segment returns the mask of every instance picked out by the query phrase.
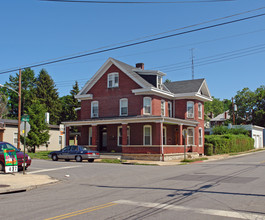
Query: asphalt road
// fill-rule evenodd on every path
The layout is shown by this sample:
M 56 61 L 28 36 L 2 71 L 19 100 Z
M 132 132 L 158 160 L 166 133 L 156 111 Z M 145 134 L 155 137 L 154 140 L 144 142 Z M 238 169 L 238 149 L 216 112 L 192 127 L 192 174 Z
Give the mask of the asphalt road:
M 151 166 L 90 163 L 86 162 L 78 163 L 74 162 L 34 160 L 27 172 L 46 175 L 62 180 L 57 184 L 42 186 L 30 191 L 14 194 L 0 195 L 0 219 L 47 219 L 51 220 L 68 219 L 179 219 L 204 219 L 265 219 L 265 151 L 224 160 L 186 165 L 166 166 Z

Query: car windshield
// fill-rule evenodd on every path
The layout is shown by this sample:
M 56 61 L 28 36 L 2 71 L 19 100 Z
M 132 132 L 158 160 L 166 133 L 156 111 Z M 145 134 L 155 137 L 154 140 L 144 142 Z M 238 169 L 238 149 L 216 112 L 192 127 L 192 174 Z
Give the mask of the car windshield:
M 83 151 L 91 151 L 91 149 L 89 147 L 79 146 L 80 150 Z
M 6 149 L 13 149 L 17 151 L 15 152 L 17 152 L 21 151 L 19 150 L 15 147 L 12 145 L 8 143 L 1 143 L 0 146 L 0 152 L 3 153 L 3 150 Z

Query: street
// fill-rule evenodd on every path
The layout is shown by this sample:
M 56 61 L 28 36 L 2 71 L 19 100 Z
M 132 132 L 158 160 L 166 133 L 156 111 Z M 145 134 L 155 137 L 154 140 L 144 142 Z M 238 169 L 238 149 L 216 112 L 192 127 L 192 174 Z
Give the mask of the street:
M 230 158 L 230 159 L 185 165 L 167 166 L 151 166 L 95 163 L 81 162 L 83 163 L 58 161 L 33 160 L 32 164 L 27 173 L 45 174 L 62 181 L 58 183 L 42 186 L 26 192 L 0 195 L 0 219 L 57 219 L 177 219 L 265 219 L 264 205 L 265 201 L 265 152 L 261 151 L 243 156 Z

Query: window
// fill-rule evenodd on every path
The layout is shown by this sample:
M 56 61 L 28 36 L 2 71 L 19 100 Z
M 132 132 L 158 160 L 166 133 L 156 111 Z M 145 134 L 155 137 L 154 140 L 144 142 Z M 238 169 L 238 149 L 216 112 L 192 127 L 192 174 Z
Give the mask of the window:
M 18 142 L 18 133 L 15 132 L 13 136 L 13 143 L 15 146 Z
M 152 102 L 150 97 L 144 97 L 143 103 L 144 107 L 143 112 L 145 114 L 151 114 L 152 109 L 151 108 L 151 104 Z
M 190 118 L 194 118 L 194 102 L 189 101 L 188 103 L 187 101 L 187 117 Z
M 144 140 L 144 145 L 152 145 L 152 127 L 149 125 L 145 125 L 144 128 L 144 133 L 143 137 L 144 135 L 144 139 L 143 142 Z
M 98 101 L 94 101 L 92 102 L 91 103 L 91 118 L 98 117 Z
M 59 145 L 62 145 L 62 136 L 59 136 Z
M 119 86 L 119 73 L 112 73 L 108 74 L 108 88 L 115 88 Z
M 203 132 L 202 128 L 199 128 L 199 146 L 202 146 L 203 144 Z
M 167 134 L 166 131 L 166 127 L 163 127 L 163 145 L 166 145 Z
M 117 144 L 118 146 L 122 146 L 122 126 L 119 126 L 118 129 L 118 136 L 117 141 L 118 143 Z M 127 145 L 130 145 L 130 128 L 131 127 L 127 126 Z
M 161 100 L 161 115 L 164 116 L 165 116 L 165 101 L 163 100 Z
M 89 127 L 89 134 L 88 139 L 89 137 L 88 141 L 88 144 L 91 145 L 92 145 L 92 127 Z
M 202 119 L 202 104 L 200 103 L 198 103 L 198 118 L 201 119 Z
M 162 77 L 161 76 L 157 76 L 157 88 L 162 89 Z
M 194 145 L 194 128 L 188 128 L 187 131 L 187 145 Z
M 127 116 L 128 114 L 128 99 L 126 98 L 122 99 L 120 99 L 120 116 Z
M 168 102 L 168 117 L 172 117 L 172 102 Z

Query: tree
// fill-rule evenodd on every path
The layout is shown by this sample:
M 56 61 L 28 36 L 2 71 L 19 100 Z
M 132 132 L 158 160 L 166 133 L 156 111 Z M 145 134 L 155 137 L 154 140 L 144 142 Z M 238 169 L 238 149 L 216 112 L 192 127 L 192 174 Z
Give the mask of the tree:
M 77 80 L 73 86 L 73 88 L 70 92 L 71 95 L 64 96 L 60 98 L 61 104 L 62 106 L 61 121 L 73 121 L 77 120 L 77 113 L 75 109 L 79 107 L 80 107 L 80 103 L 78 101 L 75 97 L 79 92 L 79 88 Z
M 26 139 L 26 143 L 28 147 L 28 151 L 31 152 L 35 152 L 36 147 L 46 143 L 49 139 L 49 130 L 48 126 L 45 122 L 45 115 L 46 109 L 44 104 L 41 104 L 39 100 L 34 100 L 30 107 L 28 108 L 27 113 L 30 117 L 29 123 L 30 123 L 31 128 Z M 21 141 L 24 142 L 24 138 L 22 138 Z
M 256 99 L 256 101 L 253 113 L 253 121 L 255 125 L 259 125 L 260 126 L 265 127 L 265 86 L 263 85 L 256 89 L 255 93 Z
M 6 96 L 2 94 L 0 94 L 0 119 L 1 119 L 6 116 L 8 112 L 8 108 L 7 107 L 8 101 Z
M 46 109 L 50 114 L 50 124 L 59 124 L 60 120 L 61 108 L 61 104 L 59 100 L 59 96 L 53 80 L 45 69 L 42 69 L 39 74 L 37 78 L 36 85 L 35 94 L 38 99 L 39 99 L 40 103 L 45 105 Z
M 27 111 L 27 108 L 30 106 L 31 102 L 34 98 L 34 93 L 32 92 L 35 85 L 36 80 L 34 71 L 29 68 L 27 68 L 21 72 L 21 113 L 24 114 L 24 111 Z M 18 94 L 11 90 L 6 90 L 9 100 L 8 104 L 9 112 L 8 117 L 11 118 L 17 119 L 18 115 Z M 15 76 L 10 75 L 9 80 L 11 82 L 7 82 L 6 81 L 5 86 L 10 87 L 17 91 L 18 93 L 19 81 L 19 75 L 17 72 Z
M 212 113 L 213 113 L 214 116 L 216 116 L 224 112 L 229 109 L 229 100 L 225 99 L 226 100 L 222 101 L 220 99 L 212 97 L 214 99 L 210 102 L 205 102 L 204 109 L 205 114 L 205 118 L 206 120 L 210 120 L 211 119 L 207 116 Z

